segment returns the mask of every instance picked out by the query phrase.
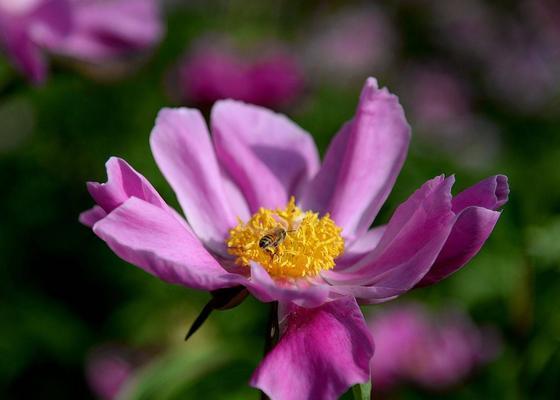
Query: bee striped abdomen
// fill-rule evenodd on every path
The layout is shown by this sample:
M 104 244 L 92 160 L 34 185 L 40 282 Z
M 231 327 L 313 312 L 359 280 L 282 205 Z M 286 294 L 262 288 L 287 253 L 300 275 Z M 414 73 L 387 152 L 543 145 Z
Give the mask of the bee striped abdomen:
M 269 232 L 260 238 L 259 243 L 259 247 L 263 249 L 274 248 L 278 247 L 286 237 L 286 230 L 281 228 L 277 228 Z
M 268 247 L 273 243 L 274 239 L 275 238 L 271 235 L 265 235 L 260 239 L 259 243 L 259 247 L 263 248 L 267 248 Z

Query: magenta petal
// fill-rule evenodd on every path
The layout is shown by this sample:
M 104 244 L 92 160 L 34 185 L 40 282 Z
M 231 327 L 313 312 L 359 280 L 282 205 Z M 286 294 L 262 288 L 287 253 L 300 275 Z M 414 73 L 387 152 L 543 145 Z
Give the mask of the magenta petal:
M 373 286 L 346 285 L 334 286 L 332 290 L 333 295 L 344 296 L 350 296 L 354 297 L 362 304 L 377 304 L 387 302 L 395 299 L 409 290 L 405 288 L 384 287 L 377 284 Z
M 119 257 L 141 268 L 147 272 L 167 282 L 186 286 L 193 289 L 213 290 L 225 287 L 234 286 L 238 275 L 229 274 L 208 252 L 194 235 L 170 213 L 145 201 L 133 197 L 95 224 L 93 230 Z
M 243 283 L 255 297 L 264 302 L 278 301 L 283 302 L 292 302 L 300 306 L 309 308 L 319 306 L 329 299 L 330 288 L 328 285 L 309 282 L 301 280 L 286 282 L 277 281 L 273 280 L 264 268 L 256 263 L 251 263 L 251 276 L 249 280 Z
M 79 217 L 79 222 L 91 228 L 96 223 L 100 220 L 104 218 L 107 214 L 104 209 L 97 205 L 92 208 L 81 213 Z
M 231 100 L 217 102 L 212 111 L 211 122 L 214 141 L 219 161 L 238 184 L 248 201 L 251 211 L 255 212 L 260 207 L 272 208 L 285 206 L 290 195 L 297 195 L 301 189 L 317 171 L 319 167 L 318 153 L 310 135 L 284 116 L 260 107 Z
M 339 271 L 347 267 L 355 264 L 376 248 L 385 232 L 386 226 L 380 226 L 371 229 L 351 243 L 345 249 L 343 255 L 336 260 L 336 265 L 335 269 Z
M 205 122 L 199 111 L 185 108 L 179 109 L 162 109 L 157 118 L 150 140 L 154 156 L 160 169 L 176 193 L 180 204 L 191 226 L 199 238 L 214 250 L 225 253 L 225 240 L 229 230 L 237 224 L 236 217 L 247 218 L 248 214 L 236 216 L 232 209 L 227 195 L 225 182 L 220 171 Z
M 346 297 L 312 309 L 301 308 L 295 305 L 287 305 L 283 319 L 284 331 L 277 345 L 266 356 L 252 376 L 251 385 L 262 390 L 272 399 L 279 400 L 319 399 L 323 400 L 336 399 L 352 385 L 367 382 L 369 378 L 369 365 L 374 349 L 373 342 L 361 312 L 354 298 Z
M 405 159 L 410 138 L 410 129 L 397 98 L 385 89 L 379 89 L 375 79 L 369 77 L 362 92 L 355 117 L 342 128 L 330 145 L 321 169 L 312 182 L 303 199 L 304 208 L 324 213 L 330 212 L 332 217 L 344 230 L 345 237 L 350 238 L 357 237 L 366 232 L 389 194 Z
M 335 286 L 334 290 L 339 293 L 353 295 L 365 302 L 380 302 L 401 294 L 410 289 L 423 278 L 435 261 L 450 233 L 455 217 L 451 209 L 451 187 L 454 181 L 453 177 L 446 178 L 438 177 L 427 182 L 399 207 L 387 225 L 384 234 L 375 250 L 352 267 L 339 271 L 330 271 L 322 275 Z
M 419 282 L 418 286 L 427 286 L 437 282 L 447 277 L 462 267 L 477 254 L 491 233 L 501 213 L 480 207 L 468 207 L 459 214 L 450 234 L 441 252 L 434 263 L 427 275 Z
M 148 180 L 131 167 L 125 160 L 116 157 L 112 157 L 106 162 L 106 167 L 108 179 L 106 183 L 88 182 L 87 186 L 90 194 L 96 202 L 106 213 L 110 213 L 114 209 L 119 206 L 131 197 L 136 197 L 163 209 L 168 209 L 167 205 Z
M 132 168 L 125 160 L 116 157 L 112 157 L 106 162 L 106 167 L 108 179 L 106 183 L 88 182 L 87 186 L 90 194 L 97 204 L 95 207 L 82 213 L 79 218 L 80 222 L 87 226 L 91 227 L 99 220 L 130 198 L 135 197 L 141 199 L 162 209 L 173 215 L 186 229 L 190 229 L 184 219 L 173 209 L 169 207 L 146 178 Z
M 486 179 L 460 193 L 452 200 L 453 211 L 458 212 L 452 231 L 441 252 L 429 272 L 417 286 L 427 286 L 437 282 L 447 277 L 462 267 L 477 254 L 491 233 L 500 215 L 496 210 L 507 202 L 509 191 L 507 176 L 497 175 Z
M 506 176 L 502 175 L 495 175 L 497 176 L 492 176 L 465 190 L 454 197 L 452 203 L 454 212 L 458 212 L 470 206 L 477 206 L 492 210 L 496 210 L 506 203 L 508 199 L 509 191 L 508 180 Z

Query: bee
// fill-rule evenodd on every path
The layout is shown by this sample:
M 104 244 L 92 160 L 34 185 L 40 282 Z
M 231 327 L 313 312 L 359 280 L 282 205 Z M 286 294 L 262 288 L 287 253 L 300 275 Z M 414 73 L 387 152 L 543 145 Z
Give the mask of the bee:
M 285 239 L 288 231 L 282 227 L 278 227 L 269 231 L 260 238 L 259 243 L 259 247 L 264 250 L 274 255 L 279 246 Z

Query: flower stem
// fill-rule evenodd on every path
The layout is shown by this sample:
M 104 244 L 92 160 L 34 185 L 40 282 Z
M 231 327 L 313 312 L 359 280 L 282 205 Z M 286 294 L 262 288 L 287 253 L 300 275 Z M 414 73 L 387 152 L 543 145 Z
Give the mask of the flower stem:
M 278 341 L 279 337 L 278 309 L 278 302 L 272 302 L 270 306 L 269 317 L 265 333 L 265 337 L 264 358 L 271 351 Z M 269 400 L 268 396 L 263 392 L 261 392 L 261 400 Z

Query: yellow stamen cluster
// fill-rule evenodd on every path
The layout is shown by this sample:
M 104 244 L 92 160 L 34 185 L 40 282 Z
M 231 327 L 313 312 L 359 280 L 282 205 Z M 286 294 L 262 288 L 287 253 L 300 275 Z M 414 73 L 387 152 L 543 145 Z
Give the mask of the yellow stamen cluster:
M 342 229 L 335 224 L 328 214 L 320 218 L 317 213 L 309 212 L 303 212 L 295 204 L 295 199 L 292 197 L 285 209 L 272 210 L 261 208 L 245 223 L 240 221 L 236 227 L 230 230 L 230 237 L 227 242 L 229 253 L 237 257 L 236 264 L 247 266 L 252 261 L 256 262 L 263 266 L 271 276 L 281 278 L 292 278 L 311 277 L 317 275 L 320 271 L 332 269 L 335 264 L 334 259 L 341 255 L 344 249 L 344 241 L 341 236 Z M 263 249 L 261 239 L 267 235 L 275 243 Z M 283 230 L 286 236 L 282 237 Z

